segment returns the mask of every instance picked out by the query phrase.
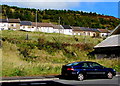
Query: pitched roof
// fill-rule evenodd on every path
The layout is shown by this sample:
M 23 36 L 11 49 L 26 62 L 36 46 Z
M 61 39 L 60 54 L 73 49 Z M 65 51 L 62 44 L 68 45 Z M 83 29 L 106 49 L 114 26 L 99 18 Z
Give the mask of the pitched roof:
M 50 23 L 43 23 L 37 22 L 37 26 L 40 27 L 52 27 L 54 26 Z M 36 22 L 32 22 L 32 26 L 36 26 Z
M 120 23 L 111 33 L 111 35 L 113 35 L 120 34 Z
M 96 32 L 100 32 L 98 30 L 94 28 L 93 30 L 93 28 L 81 27 L 80 26 L 80 30 L 83 31 L 89 31 Z
M 53 28 L 56 29 L 63 29 L 62 25 L 53 25 Z
M 31 21 L 22 21 L 21 20 L 20 25 L 32 25 Z
M 100 43 L 93 48 L 107 47 L 111 47 L 120 46 L 120 35 L 113 35 L 109 37 L 104 40 Z
M 72 25 L 73 31 L 81 31 L 80 28 L 81 27 L 77 27 L 73 26 Z
M 42 27 L 52 27 L 54 26 L 50 23 L 40 23 L 38 24 Z
M 71 25 L 63 25 L 61 26 L 65 29 L 73 29 L 69 26 Z
M 32 22 L 32 26 L 36 26 L 36 22 Z
M 7 23 L 9 21 L 6 19 L 0 19 L 0 22 Z
M 106 29 L 98 29 L 98 31 L 100 31 L 102 33 L 108 33 L 110 32 Z
M 8 19 L 8 22 L 11 23 L 20 23 L 20 19 Z

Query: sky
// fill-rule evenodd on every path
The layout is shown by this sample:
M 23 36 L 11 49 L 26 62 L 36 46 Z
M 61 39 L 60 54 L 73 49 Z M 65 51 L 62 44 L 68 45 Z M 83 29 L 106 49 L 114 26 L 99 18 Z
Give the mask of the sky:
M 64 9 L 69 10 L 67 9 L 71 10 L 80 11 L 91 12 L 95 12 L 99 14 L 102 14 L 112 16 L 119 18 L 120 18 L 119 14 L 118 9 L 120 5 L 118 5 L 119 1 L 120 0 L 46 0 L 48 1 L 42 0 L 25 0 L 27 1 L 19 0 L 2 0 L 1 3 L 2 4 L 4 4 L 12 6 L 16 6 L 24 8 L 28 8 L 43 9 L 57 9 L 62 10 Z

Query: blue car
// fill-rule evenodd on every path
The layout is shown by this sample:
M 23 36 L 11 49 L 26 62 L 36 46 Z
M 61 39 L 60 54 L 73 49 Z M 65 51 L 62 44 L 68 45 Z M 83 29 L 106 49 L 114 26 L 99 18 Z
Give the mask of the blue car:
M 110 79 L 114 78 L 112 77 L 116 75 L 116 71 L 115 70 L 111 68 L 107 68 L 95 62 L 87 61 L 84 61 L 80 62 L 76 62 L 65 65 L 62 66 L 62 74 L 61 72 L 62 76 L 75 77 L 79 80 L 81 81 L 85 79 L 90 76 L 96 76 L 94 77 L 100 76 L 104 76 L 109 79 Z

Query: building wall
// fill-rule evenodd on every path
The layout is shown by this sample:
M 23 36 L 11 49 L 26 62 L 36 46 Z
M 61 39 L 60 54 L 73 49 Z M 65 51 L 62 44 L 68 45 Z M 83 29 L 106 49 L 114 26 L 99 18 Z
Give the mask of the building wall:
M 54 31 L 53 27 L 41 27 L 40 30 L 42 32 L 51 33 L 55 32 Z
M 64 34 L 64 30 L 62 29 L 58 29 L 54 28 L 53 31 L 53 33 L 59 33 Z
M 95 54 L 98 59 L 105 58 L 120 58 L 120 53 L 119 55 L 117 54 Z
M 73 31 L 72 34 L 75 35 L 80 35 L 82 34 L 78 31 Z
M 88 36 L 96 36 L 96 32 L 84 31 L 73 31 L 73 35 L 77 35 Z
M 100 37 L 104 37 L 108 36 L 108 33 L 100 33 L 100 35 L 99 33 Z
M 33 31 L 32 26 L 28 26 L 30 25 L 26 26 L 28 25 L 24 25 L 20 26 L 21 31 L 22 30 L 29 31 Z
M 69 35 L 73 35 L 72 30 L 73 29 L 64 29 L 64 34 Z
M 8 23 L 0 23 L 0 30 L 8 30 Z
M 20 30 L 20 23 L 8 23 L 8 30 Z

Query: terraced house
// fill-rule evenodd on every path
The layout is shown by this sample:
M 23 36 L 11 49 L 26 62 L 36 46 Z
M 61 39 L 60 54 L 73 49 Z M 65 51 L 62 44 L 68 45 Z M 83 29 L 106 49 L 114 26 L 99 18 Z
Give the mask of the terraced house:
M 30 21 L 21 21 L 20 24 L 20 29 L 26 31 L 32 31 L 32 22 Z
M 99 31 L 96 29 L 83 27 L 72 27 L 73 29 L 73 35 L 77 35 L 88 36 L 95 36 L 99 35 Z
M 0 30 L 8 30 L 8 19 L 0 19 Z
M 102 37 L 107 37 L 110 33 L 110 31 L 106 29 L 98 29 L 99 33 L 100 31 L 99 36 Z
M 8 30 L 20 30 L 20 19 L 8 19 Z

